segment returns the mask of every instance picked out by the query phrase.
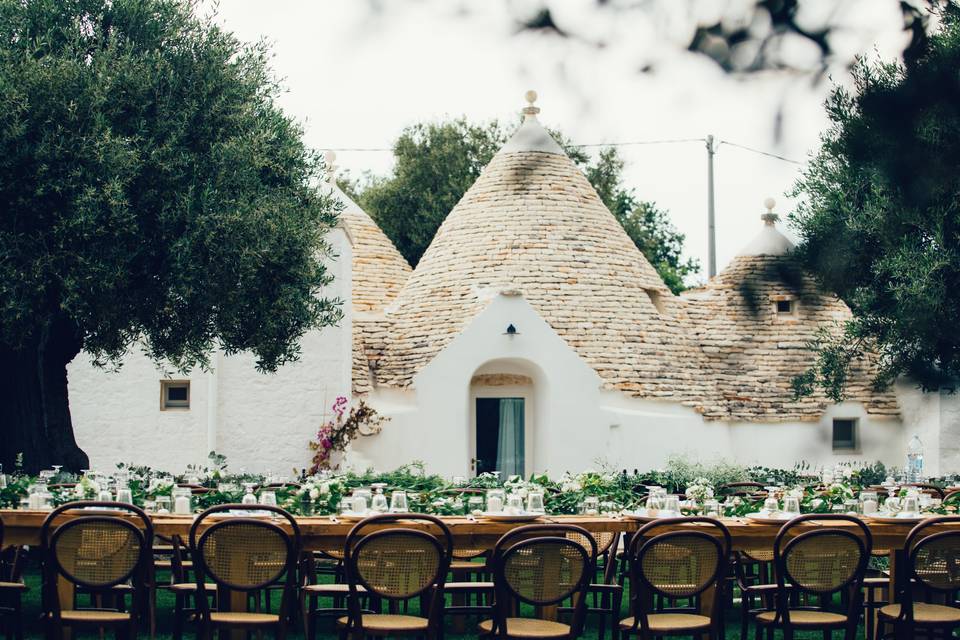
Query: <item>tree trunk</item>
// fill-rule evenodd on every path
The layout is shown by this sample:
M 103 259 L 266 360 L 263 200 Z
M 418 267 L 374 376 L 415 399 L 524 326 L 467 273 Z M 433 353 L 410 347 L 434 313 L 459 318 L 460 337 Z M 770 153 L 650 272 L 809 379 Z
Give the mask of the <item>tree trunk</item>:
M 90 465 L 88 457 L 77 445 L 73 432 L 69 407 L 66 366 L 81 350 L 82 342 L 74 326 L 66 320 L 58 319 L 40 331 L 37 338 L 21 348 L 16 349 L 0 344 L 0 442 L 0 462 L 7 473 L 14 472 L 17 456 L 22 453 L 22 467 L 24 472 L 34 474 L 53 465 L 62 465 L 65 470 L 77 471 Z

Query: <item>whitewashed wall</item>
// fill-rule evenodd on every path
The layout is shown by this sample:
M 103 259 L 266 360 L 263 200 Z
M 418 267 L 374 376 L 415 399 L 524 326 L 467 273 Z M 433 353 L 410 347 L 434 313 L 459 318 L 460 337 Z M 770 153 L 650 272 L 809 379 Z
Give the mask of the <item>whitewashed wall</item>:
M 345 459 L 348 466 L 392 468 L 400 461 L 423 460 L 431 471 L 447 475 L 469 475 L 473 447 L 471 378 L 478 373 L 521 373 L 533 378 L 533 416 L 528 426 L 527 453 L 532 470 L 559 474 L 565 471 L 578 471 L 605 463 L 620 468 L 659 468 L 671 454 L 686 453 L 703 460 L 723 458 L 747 464 L 790 466 L 801 459 L 817 465 L 850 460 L 880 461 L 900 465 L 904 446 L 903 428 L 898 420 L 868 418 L 860 404 L 832 406 L 819 422 L 775 423 L 771 424 L 708 422 L 693 410 L 674 403 L 631 398 L 617 391 L 602 391 L 600 378 L 549 326 L 521 296 L 498 296 L 433 360 L 415 377 L 411 390 L 380 389 L 371 394 L 370 404 L 391 418 L 379 436 L 357 440 Z M 860 452 L 839 455 L 832 452 L 831 427 L 833 417 L 860 418 Z M 504 334 L 507 325 L 514 324 L 520 334 L 512 337 Z
M 924 475 L 934 476 L 960 473 L 960 391 L 951 393 L 947 390 L 931 392 L 923 392 L 912 381 L 902 380 L 895 386 L 904 419 L 904 448 L 913 435 L 917 435 L 924 444 Z M 898 465 L 903 466 L 902 459 Z
M 110 469 L 119 462 L 131 462 L 177 471 L 192 463 L 204 463 L 211 449 L 226 455 L 232 470 L 269 471 L 287 474 L 308 465 L 311 453 L 306 445 L 325 417 L 329 417 L 329 406 L 338 394 L 350 394 L 352 313 L 351 308 L 351 247 L 346 233 L 338 227 L 328 237 L 336 257 L 328 263 L 335 280 L 321 295 L 340 298 L 344 303 L 344 318 L 340 325 L 311 332 L 301 340 L 302 354 L 300 361 L 286 365 L 273 375 L 256 372 L 252 355 L 214 356 L 211 372 L 194 371 L 188 376 L 173 374 L 170 378 L 191 380 L 190 410 L 160 410 L 160 381 L 164 376 L 147 357 L 136 351 L 129 353 L 118 373 L 93 368 L 85 354 L 80 354 L 68 368 L 71 413 L 78 443 L 89 454 L 93 468 Z

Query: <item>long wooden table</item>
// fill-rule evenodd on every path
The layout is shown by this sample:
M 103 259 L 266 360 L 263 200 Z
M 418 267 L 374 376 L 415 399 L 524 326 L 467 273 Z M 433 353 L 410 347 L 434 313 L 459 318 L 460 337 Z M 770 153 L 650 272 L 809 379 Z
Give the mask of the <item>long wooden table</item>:
M 456 548 L 479 549 L 492 548 L 501 535 L 522 524 L 485 521 L 467 517 L 442 517 L 452 534 Z M 347 535 L 355 523 L 340 521 L 333 516 L 296 517 L 304 550 L 340 550 Z M 738 518 L 720 520 L 730 532 L 734 550 L 747 550 L 770 549 L 782 523 L 760 523 Z M 0 510 L 5 530 L 4 545 L 40 545 L 40 527 L 48 512 L 24 510 Z M 646 523 L 622 517 L 584 516 L 546 516 L 540 522 L 578 525 L 592 532 L 635 532 Z M 907 535 L 914 525 L 910 523 L 894 524 L 867 522 L 873 541 L 873 549 L 891 550 L 891 578 L 897 567 L 896 551 L 902 548 Z M 186 541 L 195 516 L 170 515 L 152 515 L 155 533 L 166 536 L 178 535 Z M 847 526 L 856 531 L 853 525 L 829 521 L 829 526 Z M 430 525 L 410 522 L 410 526 L 426 528 Z M 894 599 L 893 578 L 891 583 L 890 602 Z M 820 525 L 812 523 L 803 525 L 808 530 Z M 931 533 L 953 525 L 944 525 L 930 530 Z M 289 527 L 279 519 L 278 525 Z

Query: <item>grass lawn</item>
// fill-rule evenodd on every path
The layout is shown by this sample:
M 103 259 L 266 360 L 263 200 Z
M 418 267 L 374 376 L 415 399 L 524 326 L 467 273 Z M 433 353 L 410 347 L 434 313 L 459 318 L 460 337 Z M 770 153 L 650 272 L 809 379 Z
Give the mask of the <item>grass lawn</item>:
M 43 630 L 39 622 L 40 610 L 40 580 L 35 561 L 31 561 L 25 576 L 26 581 L 30 588 L 24 599 L 24 610 L 26 633 L 27 638 L 43 638 Z M 165 640 L 171 637 L 173 598 L 169 592 L 161 590 L 158 594 L 158 632 L 157 637 Z M 735 602 L 734 608 L 725 610 L 726 621 L 726 637 L 732 640 L 740 638 L 739 615 L 739 604 Z M 467 619 L 465 627 L 466 634 L 457 634 L 451 625 L 447 625 L 445 639 L 476 638 L 474 631 L 477 619 Z M 337 637 L 329 622 L 322 622 L 316 637 L 325 639 Z M 598 638 L 596 619 L 591 619 L 583 638 Z M 302 626 L 298 624 L 295 628 L 289 630 L 288 637 L 294 639 L 304 638 Z M 794 634 L 797 639 L 812 638 L 822 640 L 825 636 L 820 632 Z M 189 625 L 186 630 L 185 637 L 194 638 L 194 629 Z M 627 616 L 627 599 L 625 595 L 623 607 L 623 617 Z M 88 632 L 83 637 L 100 637 L 94 632 Z M 842 638 L 841 632 L 835 632 L 834 638 Z M 858 637 L 863 638 L 862 624 Z M 610 639 L 610 632 L 608 628 L 605 637 Z M 140 637 L 147 637 L 147 633 L 142 633 Z M 753 637 L 753 627 L 749 636 Z M 776 638 L 782 637 L 777 633 Z

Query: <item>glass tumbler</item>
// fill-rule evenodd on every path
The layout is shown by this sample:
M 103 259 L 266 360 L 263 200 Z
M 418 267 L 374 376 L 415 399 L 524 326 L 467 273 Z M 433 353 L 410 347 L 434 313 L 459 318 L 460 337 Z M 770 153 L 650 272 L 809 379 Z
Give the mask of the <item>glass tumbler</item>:
M 404 513 L 408 512 L 408 501 L 406 492 L 401 490 L 396 490 L 391 493 L 390 503 L 390 507 L 389 509 L 391 513 Z
M 541 515 L 545 514 L 545 510 L 543 497 L 543 493 L 536 491 L 532 491 L 528 493 L 526 511 L 530 513 L 540 514 Z

